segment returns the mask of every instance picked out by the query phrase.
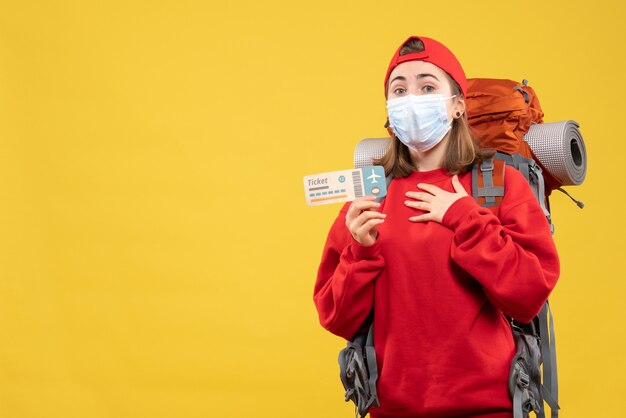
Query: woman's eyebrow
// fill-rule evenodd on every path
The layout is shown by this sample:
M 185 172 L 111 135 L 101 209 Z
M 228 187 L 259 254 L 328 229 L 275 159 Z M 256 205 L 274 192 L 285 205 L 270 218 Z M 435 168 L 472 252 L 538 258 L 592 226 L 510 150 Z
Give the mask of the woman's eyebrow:
M 394 81 L 398 80 L 402 81 L 406 81 L 406 78 L 403 76 L 397 76 L 389 82 L 389 85 L 391 85 Z
M 440 80 L 434 75 L 429 73 L 423 73 L 421 74 L 417 74 L 416 78 L 418 79 L 426 77 L 431 77 L 438 81 Z
M 431 77 L 438 81 L 440 81 L 435 75 L 428 73 L 421 73 L 416 75 L 416 79 Z M 403 76 L 396 76 L 396 77 L 392 79 L 389 83 L 390 86 L 394 81 L 398 80 L 402 81 L 406 81 L 406 78 Z

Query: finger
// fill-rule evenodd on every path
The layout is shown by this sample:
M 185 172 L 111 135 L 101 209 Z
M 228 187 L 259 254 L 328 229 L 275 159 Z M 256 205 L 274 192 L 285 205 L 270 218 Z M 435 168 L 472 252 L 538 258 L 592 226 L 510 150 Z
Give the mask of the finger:
M 360 229 L 363 233 L 369 233 L 372 228 L 385 222 L 385 219 L 381 219 L 375 218 L 377 219 L 370 219 L 361 226 Z
M 420 192 L 408 191 L 405 195 L 410 198 L 431 203 L 434 197 L 432 194 Z
M 365 223 L 352 234 L 352 235 L 358 242 L 362 244 L 367 242 L 371 239 L 372 235 L 376 236 L 379 232 L 375 228 L 386 221 L 383 219 L 371 219 Z
M 423 183 L 419 183 L 417 186 L 419 189 L 424 190 L 429 193 L 433 195 L 437 194 L 438 192 L 442 191 L 442 189 L 434 185 Z
M 373 209 L 377 209 L 380 205 L 380 203 L 376 202 L 372 199 L 366 196 L 366 197 L 361 198 L 354 200 L 350 206 L 346 215 L 347 218 L 356 218 L 361 212 Z
M 363 196 L 365 197 L 358 198 L 353 201 L 350 208 L 354 208 L 358 210 L 365 210 L 374 207 L 379 207 L 380 203 L 375 201 L 376 198 L 372 196 Z
M 414 201 L 408 200 L 404 202 L 406 206 L 416 209 L 417 209 L 429 212 L 431 211 L 431 204 L 427 202 L 419 201 Z
M 458 178 L 458 175 L 454 175 L 452 179 L 452 184 L 456 192 L 465 196 L 469 195 L 468 194 Z
M 424 222 L 433 221 L 436 219 L 434 215 L 430 213 L 426 213 L 418 216 L 411 217 L 410 216 L 409 221 L 414 222 Z
M 371 219 L 382 219 L 386 218 L 386 214 L 381 213 L 376 211 L 363 211 L 356 217 L 352 219 L 346 219 L 346 224 L 350 232 L 355 235 L 362 226 L 364 224 Z
M 387 215 L 376 211 L 364 211 L 354 220 L 353 225 L 354 229 L 358 229 L 359 228 L 370 220 L 373 219 L 385 219 Z

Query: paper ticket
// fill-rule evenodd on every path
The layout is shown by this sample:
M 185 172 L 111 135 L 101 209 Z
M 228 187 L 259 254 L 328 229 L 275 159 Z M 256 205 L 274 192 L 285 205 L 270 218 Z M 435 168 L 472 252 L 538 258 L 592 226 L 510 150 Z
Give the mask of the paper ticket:
M 387 190 L 384 169 L 382 166 L 367 166 L 359 169 L 357 169 L 329 172 L 306 176 L 304 178 L 304 186 L 306 197 L 306 201 L 308 205 L 318 205 L 332 203 L 351 201 L 362 196 L 371 195 L 378 197 L 385 197 Z

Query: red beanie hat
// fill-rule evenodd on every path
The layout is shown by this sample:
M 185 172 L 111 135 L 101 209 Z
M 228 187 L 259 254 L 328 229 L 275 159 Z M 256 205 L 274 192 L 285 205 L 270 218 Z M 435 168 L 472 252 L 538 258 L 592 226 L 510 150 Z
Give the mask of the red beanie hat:
M 464 96 L 466 96 L 467 84 L 467 80 L 463 68 L 452 52 L 442 44 L 435 40 L 425 37 L 411 36 L 399 46 L 389 65 L 385 78 L 384 86 L 385 90 L 385 96 L 387 96 L 387 84 L 392 70 L 398 65 L 404 62 L 417 60 L 432 63 L 446 72 L 459 86 Z M 424 51 L 400 55 L 400 51 L 406 42 L 412 39 L 418 39 L 422 41 L 424 45 Z

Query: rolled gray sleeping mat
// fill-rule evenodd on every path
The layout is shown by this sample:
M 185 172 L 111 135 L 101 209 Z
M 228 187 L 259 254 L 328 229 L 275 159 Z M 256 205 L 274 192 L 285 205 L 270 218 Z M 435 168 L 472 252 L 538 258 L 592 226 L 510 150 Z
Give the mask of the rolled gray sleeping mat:
M 558 122 L 537 124 L 532 125 L 524 138 L 539 161 L 548 172 L 560 180 L 564 186 L 571 185 L 580 185 L 585 179 L 587 167 L 587 157 L 585 145 L 581 134 L 578 128 L 578 123 L 572 120 Z
M 524 139 L 528 143 L 538 159 L 549 172 L 563 182 L 563 185 L 579 185 L 585 180 L 587 161 L 586 149 L 581 135 L 578 129 L 578 124 L 574 121 L 568 120 L 560 122 L 535 124 L 531 126 Z M 360 168 L 365 166 L 372 165 L 372 161 L 385 155 L 391 144 L 390 138 L 370 138 L 364 139 L 357 144 L 354 154 L 354 168 Z
M 389 137 L 384 138 L 369 138 L 361 140 L 356 146 L 354 153 L 354 168 L 361 168 L 367 166 L 372 165 L 373 160 L 378 159 L 385 155 L 391 145 L 391 141 Z

